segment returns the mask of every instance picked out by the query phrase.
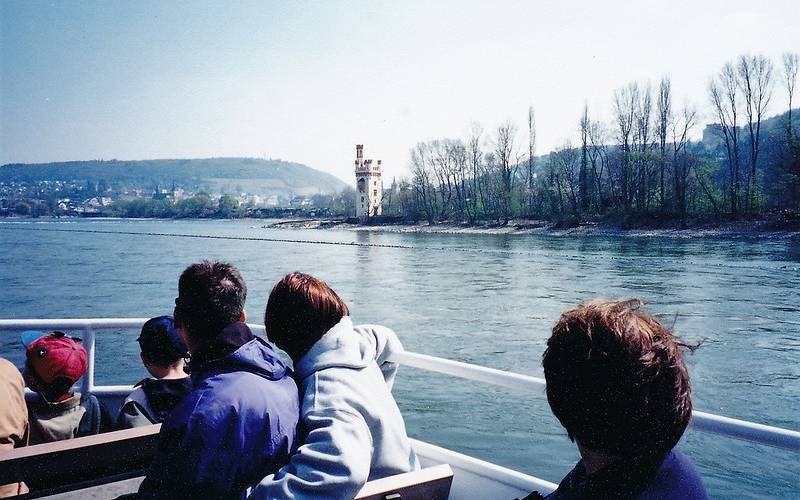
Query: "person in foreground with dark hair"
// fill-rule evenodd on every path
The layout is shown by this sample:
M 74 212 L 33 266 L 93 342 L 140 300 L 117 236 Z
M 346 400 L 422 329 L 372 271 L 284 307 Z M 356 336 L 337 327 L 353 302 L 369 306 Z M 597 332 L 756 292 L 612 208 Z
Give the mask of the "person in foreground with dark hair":
M 178 405 L 162 425 L 158 452 L 139 489 L 139 498 L 201 498 L 205 500 L 242 497 L 247 486 L 276 471 L 285 464 L 295 447 L 299 408 L 297 387 L 290 372 L 267 342 L 254 336 L 245 323 L 246 285 L 237 269 L 229 263 L 202 261 L 188 267 L 180 277 L 173 319 L 191 355 L 190 367 L 193 390 Z
M 166 420 L 174 408 L 192 389 L 191 380 L 184 370 L 184 357 L 188 354 L 187 349 L 176 328 L 172 316 L 159 316 L 146 321 L 137 340 L 140 346 L 142 363 L 153 378 L 147 378 L 136 384 L 135 388 L 125 400 L 119 412 L 115 426 L 118 430 L 160 423 Z
M 390 391 L 398 365 L 387 360 L 392 353 L 403 349 L 394 332 L 382 326 L 353 326 L 347 305 L 327 284 L 307 274 L 289 273 L 275 285 L 268 299 L 265 314 L 267 337 L 292 358 L 301 392 L 301 420 L 306 432 L 305 440 L 287 465 L 255 486 L 249 499 L 352 499 L 367 481 L 416 470 L 419 463 L 407 436 L 403 419 Z
M 564 312 L 553 330 L 543 357 L 547 398 L 553 412 L 577 446 L 582 458 L 547 499 L 706 499 L 707 495 L 701 480 L 688 458 L 675 448 L 690 421 L 692 409 L 690 382 L 678 341 L 658 320 L 644 311 L 640 299 L 616 301 L 595 300 Z M 542 498 L 537 492 L 526 498 Z

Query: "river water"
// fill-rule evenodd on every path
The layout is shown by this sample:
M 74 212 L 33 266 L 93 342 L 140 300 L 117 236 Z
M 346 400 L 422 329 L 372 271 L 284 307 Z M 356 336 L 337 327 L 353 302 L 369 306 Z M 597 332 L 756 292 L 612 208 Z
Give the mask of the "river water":
M 687 341 L 703 341 L 701 348 L 688 357 L 695 409 L 797 430 L 800 423 L 800 240 L 691 239 L 420 234 L 281 229 L 263 229 L 263 221 L 23 220 L 0 220 L 0 318 L 147 317 L 171 313 L 179 274 L 188 263 L 204 258 L 228 260 L 239 267 L 249 287 L 246 311 L 251 321 L 261 323 L 268 290 L 284 273 L 300 269 L 326 280 L 349 304 L 355 321 L 385 324 L 396 331 L 408 350 L 542 377 L 541 358 L 549 331 L 562 310 L 593 297 L 640 297 Z M 402 367 L 394 391 L 412 436 L 556 482 L 571 468 L 579 455 L 549 411 L 546 399 Z M 678 446 L 694 460 L 711 495 L 717 498 L 797 498 L 800 494 L 798 454 L 690 430 Z M 135 331 L 122 331 L 98 336 L 97 383 L 130 385 L 146 375 L 139 362 Z M 22 366 L 22 350 L 10 335 L 1 335 L 0 354 Z M 141 233 L 197 235 L 262 239 L 257 240 L 196 238 L 147 235 Z M 315 244 L 309 242 L 356 243 L 363 245 Z

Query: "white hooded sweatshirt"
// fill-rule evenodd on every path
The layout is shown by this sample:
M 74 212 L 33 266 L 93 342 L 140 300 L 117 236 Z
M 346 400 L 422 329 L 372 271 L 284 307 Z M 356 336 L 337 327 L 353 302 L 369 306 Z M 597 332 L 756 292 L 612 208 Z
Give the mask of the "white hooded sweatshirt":
M 353 326 L 350 317 L 345 317 L 319 340 L 295 365 L 295 377 L 300 388 L 301 406 L 301 420 L 307 435 L 304 443 L 292 456 L 289 463 L 273 475 L 268 476 L 252 489 L 249 499 L 352 499 L 367 481 L 419 469 L 419 463 L 406 432 L 403 419 L 390 391 L 398 364 L 387 362 L 388 357 L 394 352 L 403 351 L 395 332 L 378 325 Z

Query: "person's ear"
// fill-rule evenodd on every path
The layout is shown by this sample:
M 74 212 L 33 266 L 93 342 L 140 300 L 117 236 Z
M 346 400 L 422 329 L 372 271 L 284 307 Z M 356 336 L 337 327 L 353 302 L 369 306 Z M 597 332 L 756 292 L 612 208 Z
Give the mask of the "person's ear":
M 41 392 L 41 387 L 37 379 L 38 378 L 29 362 L 26 360 L 25 366 L 22 372 L 23 379 L 28 388 L 35 392 Z
M 180 329 L 183 325 L 183 321 L 178 308 L 177 303 L 173 311 L 173 325 L 176 329 Z
M 245 321 L 246 323 L 246 313 L 243 311 L 242 311 L 239 318 L 239 321 L 244 323 Z
M 34 377 L 32 377 L 28 367 L 26 366 L 22 373 L 23 377 L 23 379 L 27 387 L 34 391 L 37 389 L 36 386 Z

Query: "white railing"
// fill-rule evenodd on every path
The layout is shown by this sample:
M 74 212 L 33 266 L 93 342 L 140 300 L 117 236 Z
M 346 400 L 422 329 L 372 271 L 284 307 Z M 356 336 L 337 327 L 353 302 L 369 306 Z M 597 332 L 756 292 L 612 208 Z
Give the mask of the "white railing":
M 129 389 L 129 386 L 94 386 L 95 330 L 140 328 L 148 318 L 113 318 L 109 319 L 10 319 L 0 320 L 0 331 L 45 330 L 81 330 L 83 342 L 88 354 L 88 368 L 81 384 L 82 390 L 98 393 L 114 393 Z M 393 360 L 407 366 L 517 390 L 535 393 L 540 396 L 544 394 L 545 383 L 543 379 L 446 359 L 410 352 L 403 352 L 395 355 Z M 719 434 L 734 438 L 791 450 L 800 453 L 800 432 L 727 417 L 695 410 L 690 425 L 696 429 Z M 255 333 L 264 334 L 264 326 L 248 324 Z

